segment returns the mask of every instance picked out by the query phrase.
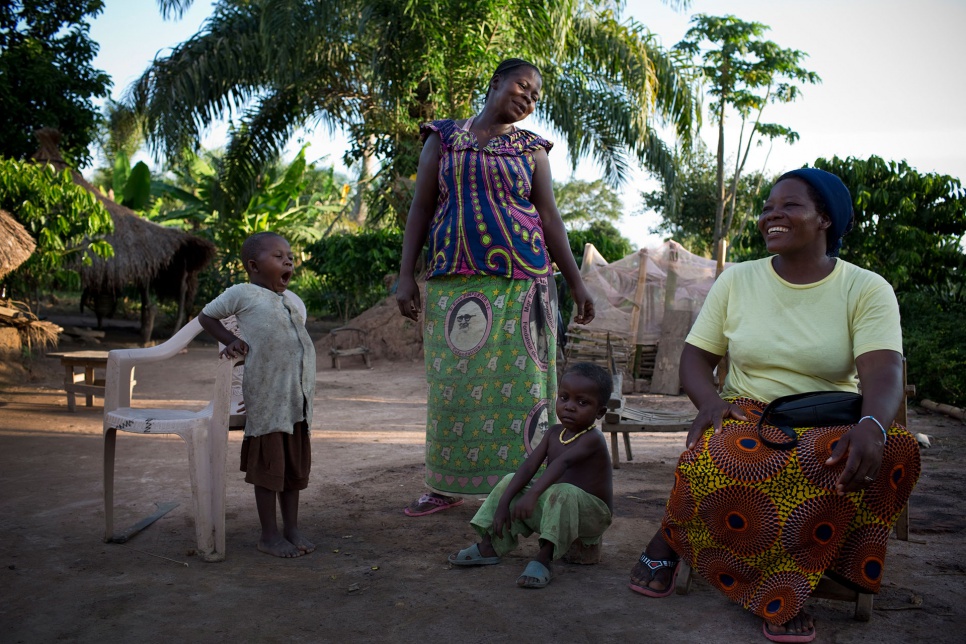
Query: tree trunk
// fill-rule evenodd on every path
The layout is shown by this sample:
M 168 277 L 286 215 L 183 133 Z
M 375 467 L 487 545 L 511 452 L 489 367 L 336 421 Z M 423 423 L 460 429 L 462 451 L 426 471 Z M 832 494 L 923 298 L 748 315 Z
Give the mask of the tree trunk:
M 370 179 L 373 174 L 376 161 L 372 152 L 372 148 L 374 143 L 374 137 L 370 137 L 368 144 L 364 148 L 362 153 L 361 166 L 358 177 L 356 193 L 353 204 L 352 217 L 357 224 L 362 225 L 366 222 L 367 216 L 367 205 L 365 199 L 366 188 Z
M 717 166 L 716 171 L 717 193 L 717 199 L 714 228 L 713 251 L 713 259 L 717 259 L 718 242 L 723 237 L 723 223 L 726 198 L 724 182 L 724 101 L 722 98 L 719 116 L 719 127 L 717 151 Z
M 140 338 L 141 346 L 148 346 L 151 340 L 156 312 L 156 308 L 151 300 L 148 286 L 140 286 L 141 306 L 141 319 Z
M 177 332 L 183 326 L 186 315 L 186 301 L 188 274 L 185 260 L 183 263 L 181 278 L 179 286 L 178 308 L 174 326 L 174 332 Z

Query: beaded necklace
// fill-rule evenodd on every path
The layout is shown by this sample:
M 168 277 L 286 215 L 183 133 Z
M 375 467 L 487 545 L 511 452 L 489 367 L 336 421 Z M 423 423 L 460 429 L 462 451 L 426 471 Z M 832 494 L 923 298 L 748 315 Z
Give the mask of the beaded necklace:
M 571 443 L 577 439 L 580 436 L 592 430 L 596 429 L 596 423 L 577 433 L 572 437 L 570 439 L 564 440 L 564 435 L 568 428 L 564 427 L 560 434 L 559 440 L 562 445 L 566 445 Z

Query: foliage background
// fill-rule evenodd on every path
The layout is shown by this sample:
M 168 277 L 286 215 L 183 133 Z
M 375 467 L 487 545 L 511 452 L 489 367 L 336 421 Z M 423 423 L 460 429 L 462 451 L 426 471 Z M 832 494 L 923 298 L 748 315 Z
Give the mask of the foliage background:
M 89 36 L 89 20 L 102 12 L 104 3 L 100 0 L 6 0 L 0 3 L 0 156 L 23 160 L 37 150 L 33 132 L 42 127 L 56 127 L 63 133 L 62 152 L 72 167 L 78 168 L 88 165 L 91 159 L 89 148 L 100 116 L 91 99 L 106 97 L 112 84 L 109 75 L 91 65 L 99 47 Z

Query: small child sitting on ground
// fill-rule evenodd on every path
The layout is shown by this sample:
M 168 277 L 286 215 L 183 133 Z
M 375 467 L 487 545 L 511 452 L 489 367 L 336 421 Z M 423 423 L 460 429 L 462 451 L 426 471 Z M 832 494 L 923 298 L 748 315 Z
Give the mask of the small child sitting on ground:
M 565 372 L 560 381 L 555 406 L 556 414 L 560 423 L 548 429 L 533 453 L 528 456 L 516 473 L 504 477 L 489 496 L 471 521 L 482 540 L 449 557 L 450 564 L 461 566 L 493 565 L 517 546 L 517 535 L 529 536 L 535 532 L 539 534 L 539 551 L 517 580 L 517 585 L 524 588 L 544 588 L 551 580 L 551 562 L 564 556 L 577 538 L 586 546 L 598 544 L 612 520 L 613 500 L 611 462 L 604 436 L 596 427 L 595 421 L 604 415 L 613 385 L 611 376 L 605 369 L 590 363 L 576 363 Z M 541 476 L 534 478 L 545 459 L 548 465 Z
M 288 242 L 275 232 L 260 232 L 249 237 L 242 246 L 241 258 L 251 283 L 233 285 L 202 309 L 199 319 L 202 327 L 225 347 L 221 354 L 231 357 L 245 356 L 245 373 L 242 386 L 246 413 L 245 437 L 241 449 L 241 466 L 246 482 L 253 484 L 261 531 L 257 546 L 260 551 L 279 557 L 297 557 L 312 552 L 316 546 L 300 534 L 298 527 L 299 491 L 307 487 L 311 465 L 310 432 L 316 371 L 314 346 L 305 328 L 304 307 L 300 311 L 298 298 L 284 294 L 293 273 L 293 255 Z M 235 315 L 244 340 L 231 333 L 220 320 Z M 276 520 L 276 496 L 281 509 L 284 530 L 279 532 Z

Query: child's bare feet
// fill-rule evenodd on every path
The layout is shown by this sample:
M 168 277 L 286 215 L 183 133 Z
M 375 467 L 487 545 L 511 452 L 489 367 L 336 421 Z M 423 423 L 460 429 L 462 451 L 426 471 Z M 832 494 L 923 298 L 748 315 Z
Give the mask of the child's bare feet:
M 305 553 L 292 543 L 284 538 L 280 536 L 276 540 L 270 541 L 258 540 L 257 549 L 262 552 L 270 555 L 282 558 L 292 558 L 301 556 Z
M 308 554 L 314 551 L 316 548 L 315 544 L 306 539 L 298 530 L 286 530 L 284 535 L 287 540 L 292 544 L 303 554 Z

